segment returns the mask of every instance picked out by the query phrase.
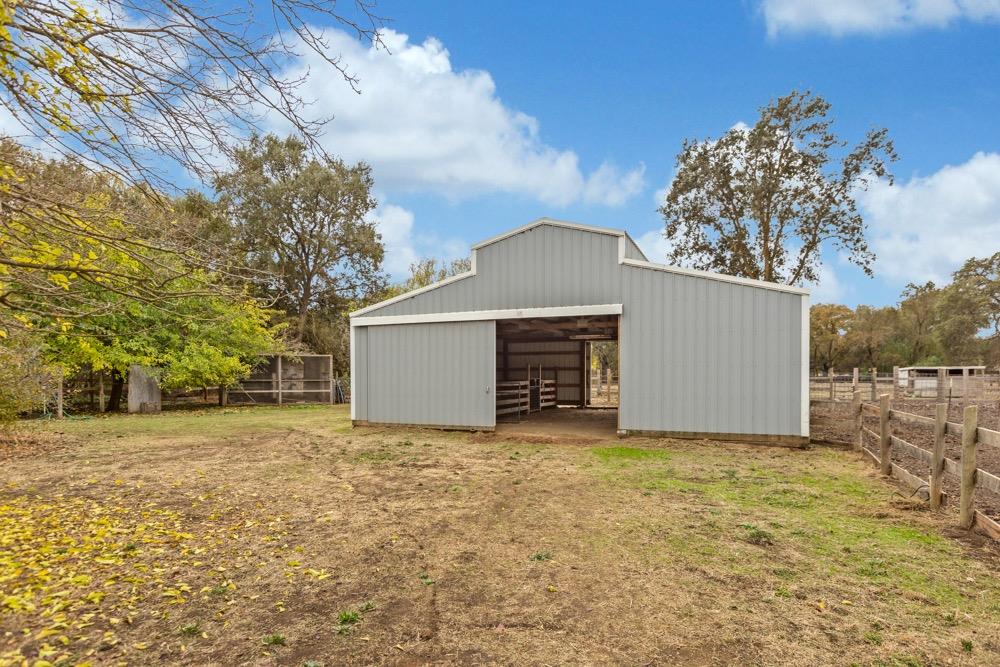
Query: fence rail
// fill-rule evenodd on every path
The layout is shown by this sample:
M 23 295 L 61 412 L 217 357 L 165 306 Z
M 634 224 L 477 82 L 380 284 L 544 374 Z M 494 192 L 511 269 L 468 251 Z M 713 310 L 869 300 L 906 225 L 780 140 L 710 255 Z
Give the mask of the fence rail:
M 856 391 L 853 396 L 853 407 L 855 426 L 854 449 L 869 456 L 885 475 L 895 477 L 915 489 L 928 488 L 927 499 L 934 509 L 944 505 L 945 495 L 942 490 L 942 476 L 948 475 L 960 481 L 959 514 L 959 526 L 968 529 L 974 525 L 995 539 L 1000 540 L 1000 524 L 975 508 L 975 494 L 978 489 L 1000 494 L 1000 477 L 977 466 L 977 448 L 981 445 L 1000 448 L 1000 432 L 978 426 L 978 405 L 965 406 L 962 424 L 947 421 L 947 404 L 937 403 L 935 419 L 891 409 L 891 397 L 887 394 L 879 395 L 879 405 L 864 403 L 864 391 Z M 933 430 L 934 442 L 933 451 L 922 448 L 894 435 L 892 431 L 895 422 Z M 929 468 L 929 479 L 925 480 L 891 461 L 893 448 L 925 463 Z M 960 457 L 957 461 L 945 456 L 945 435 L 953 435 L 961 439 Z M 864 425 L 864 416 L 878 417 L 880 430 L 876 432 Z M 866 444 L 866 439 L 879 446 L 877 451 Z
M 989 374 L 966 371 L 960 375 L 949 375 L 943 367 L 933 376 L 902 376 L 898 367 L 891 373 L 879 373 L 872 369 L 865 370 L 856 368 L 849 373 L 829 373 L 825 375 L 814 375 L 809 377 L 809 395 L 811 400 L 817 402 L 850 400 L 855 391 L 865 391 L 869 401 L 875 401 L 880 394 L 887 393 L 896 398 L 940 400 L 966 399 L 985 401 L 993 400 L 1000 401 L 1000 373 Z

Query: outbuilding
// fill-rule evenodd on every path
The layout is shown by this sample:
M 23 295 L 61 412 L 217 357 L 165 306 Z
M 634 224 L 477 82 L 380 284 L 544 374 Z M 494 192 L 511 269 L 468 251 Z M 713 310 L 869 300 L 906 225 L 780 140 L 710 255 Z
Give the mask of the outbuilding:
M 469 271 L 354 312 L 351 316 L 351 416 L 354 424 L 403 424 L 491 431 L 512 412 L 530 421 L 534 412 L 552 406 L 586 406 L 589 387 L 589 350 L 594 341 L 615 341 L 618 346 L 619 376 L 618 433 L 793 443 L 809 441 L 808 361 L 809 293 L 806 289 L 652 263 L 625 231 L 543 219 L 473 245 Z

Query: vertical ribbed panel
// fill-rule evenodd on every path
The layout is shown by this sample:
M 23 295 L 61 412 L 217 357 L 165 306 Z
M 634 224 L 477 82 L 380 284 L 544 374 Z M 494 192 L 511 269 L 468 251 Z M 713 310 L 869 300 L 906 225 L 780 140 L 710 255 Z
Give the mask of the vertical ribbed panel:
M 620 266 L 618 262 L 618 236 L 542 225 L 480 249 L 477 253 L 477 275 L 381 308 L 369 314 L 382 316 L 499 309 L 620 303 Z
M 495 411 L 494 384 L 495 325 L 493 321 L 469 322 L 416 324 L 367 327 L 367 421 L 379 423 L 421 424 L 446 426 L 493 427 Z
M 368 327 L 357 327 L 352 329 L 353 348 L 351 352 L 351 358 L 352 418 L 361 421 L 367 420 L 368 400 Z
M 621 428 L 635 430 L 778 435 L 800 435 L 801 369 L 801 300 L 799 295 L 652 270 L 625 266 L 623 272 L 621 343 Z

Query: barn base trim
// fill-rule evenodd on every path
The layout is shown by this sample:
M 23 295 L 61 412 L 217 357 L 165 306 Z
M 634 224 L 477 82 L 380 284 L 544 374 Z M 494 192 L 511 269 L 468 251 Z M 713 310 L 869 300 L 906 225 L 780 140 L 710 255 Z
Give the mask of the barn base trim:
M 659 438 L 696 439 L 789 447 L 804 448 L 810 444 L 809 436 L 727 433 L 641 430 L 631 429 L 623 429 L 618 432 L 620 436 L 653 437 Z
M 486 432 L 495 432 L 495 426 L 476 426 L 454 425 L 445 425 L 421 423 L 372 422 L 365 420 L 352 420 L 352 427 L 385 427 L 408 428 L 417 428 L 433 430 L 451 431 Z

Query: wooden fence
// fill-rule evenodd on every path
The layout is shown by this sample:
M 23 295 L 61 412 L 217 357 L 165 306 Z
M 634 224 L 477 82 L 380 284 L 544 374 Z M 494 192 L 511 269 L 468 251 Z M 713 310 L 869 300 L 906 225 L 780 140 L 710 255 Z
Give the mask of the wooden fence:
M 879 373 L 874 369 L 867 370 L 855 368 L 849 373 L 837 373 L 831 372 L 826 375 L 814 375 L 809 378 L 809 397 L 813 402 L 836 401 L 850 401 L 854 392 L 860 390 L 866 392 L 866 400 L 876 401 L 880 394 L 887 393 L 896 398 L 943 400 L 961 399 L 983 401 L 1000 401 L 1000 374 L 947 375 L 941 368 L 936 376 L 920 377 L 915 385 L 914 378 L 901 379 L 897 368 L 891 373 Z
M 855 391 L 853 398 L 853 410 L 855 426 L 854 449 L 870 457 L 884 475 L 895 477 L 914 490 L 927 487 L 929 502 L 933 508 L 940 508 L 945 501 L 942 485 L 943 475 L 950 475 L 960 481 L 959 525 L 967 529 L 975 525 L 994 539 L 1000 540 L 1000 524 L 974 508 L 976 488 L 1000 494 L 1000 477 L 977 467 L 977 446 L 1000 447 L 1000 431 L 978 427 L 978 405 L 965 406 L 962 424 L 947 421 L 947 404 L 937 404 L 935 419 L 891 409 L 891 397 L 887 394 L 880 395 L 878 405 L 864 403 L 864 391 Z M 932 429 L 934 438 L 933 452 L 922 448 L 893 435 L 893 426 L 896 422 Z M 929 480 L 925 480 L 891 461 L 893 448 L 923 461 L 929 468 Z M 945 434 L 953 435 L 961 439 L 960 461 L 945 457 Z M 864 426 L 865 414 L 879 419 L 878 433 Z M 865 445 L 866 436 L 879 446 L 877 452 Z

